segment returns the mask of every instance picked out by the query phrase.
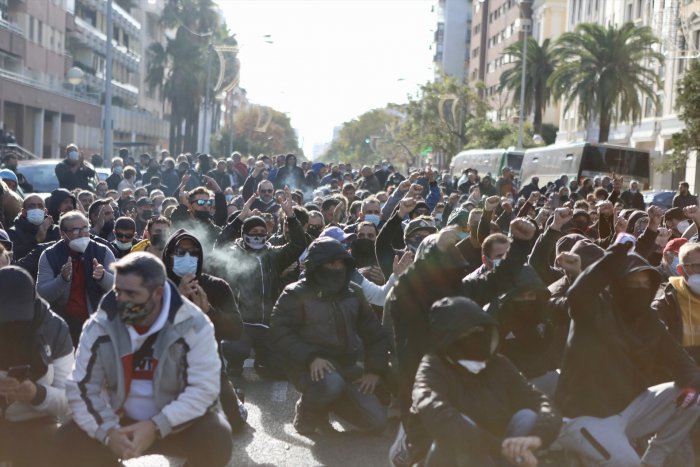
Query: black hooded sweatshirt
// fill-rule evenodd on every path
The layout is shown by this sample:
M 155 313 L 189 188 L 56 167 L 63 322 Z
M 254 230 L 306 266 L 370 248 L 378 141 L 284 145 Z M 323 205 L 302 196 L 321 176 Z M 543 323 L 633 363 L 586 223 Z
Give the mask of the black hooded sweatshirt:
M 162 258 L 169 278 L 174 284 L 179 285 L 181 278 L 173 273 L 173 251 L 180 240 L 189 238 L 199 249 L 196 277 L 198 283 L 206 294 L 211 307 L 208 316 L 214 325 L 217 342 L 223 339 L 232 340 L 240 338 L 243 326 L 230 286 L 222 279 L 202 272 L 203 264 L 202 245 L 198 239 L 184 229 L 179 229 L 169 238 L 164 249 Z
M 434 439 L 443 443 L 454 452 L 481 452 L 488 455 L 499 456 L 508 424 L 515 413 L 523 409 L 531 409 L 539 416 L 530 435 L 540 437 L 544 448 L 555 440 L 561 427 L 561 418 L 546 396 L 532 386 L 506 357 L 496 353 L 490 357 L 485 368 L 477 374 L 471 373 L 449 358 L 445 349 L 478 325 L 493 331 L 492 353 L 497 343 L 497 323 L 492 317 L 485 313 L 473 301 L 460 297 L 447 297 L 435 303 L 431 311 L 431 338 L 434 350 L 423 358 L 417 372 L 412 395 L 413 402 L 408 426 L 422 425 L 426 437 L 414 437 L 410 447 L 411 459 L 414 463 L 424 456 Z M 462 415 L 469 417 L 476 425 L 469 423 Z
M 567 293 L 572 323 L 555 400 L 566 417 L 591 416 L 605 418 L 619 413 L 647 388 L 665 382 L 674 381 L 678 387 L 690 387 L 700 390 L 700 369 L 651 311 L 651 300 L 661 281 L 659 272 L 637 254 L 627 254 L 630 245 L 615 244 L 609 248 L 603 258 L 586 269 L 576 280 Z M 646 307 L 639 307 L 623 315 L 625 305 L 638 301 L 637 297 L 624 295 L 620 290 L 625 276 L 638 271 L 646 271 L 654 277 Z M 611 292 L 605 290 L 609 285 Z
M 72 201 L 73 209 L 77 208 L 76 207 L 76 197 L 72 193 L 67 190 L 63 188 L 58 188 L 60 189 L 53 190 L 48 200 L 47 207 L 48 213 L 52 218 L 55 225 L 59 224 L 60 215 L 59 208 L 65 199 L 70 198 Z
M 317 356 L 329 360 L 343 376 L 353 379 L 362 375 L 353 372 L 357 369 L 356 364 L 360 355 L 364 354 L 364 372 L 381 375 L 387 370 L 390 341 L 384 329 L 364 296 L 361 288 L 350 280 L 355 262 L 338 241 L 326 237 L 315 240 L 310 247 L 305 262 L 305 278 L 286 287 L 273 309 L 271 321 L 271 332 L 276 351 L 284 358 L 288 375 L 296 384 L 304 373 L 309 371 L 309 365 Z M 315 281 L 315 275 L 323 264 L 339 259 L 346 263 L 345 285 L 336 293 L 324 293 Z

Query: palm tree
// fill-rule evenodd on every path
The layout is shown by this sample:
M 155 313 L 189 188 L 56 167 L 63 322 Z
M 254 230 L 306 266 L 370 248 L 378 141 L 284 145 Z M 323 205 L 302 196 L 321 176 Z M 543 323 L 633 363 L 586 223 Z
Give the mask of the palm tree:
M 533 125 L 534 133 L 540 134 L 542 129 L 542 116 L 551 98 L 551 89 L 548 85 L 548 80 L 557 65 L 557 59 L 551 46 L 550 39 L 545 39 L 541 46 L 534 38 L 529 37 L 527 42 L 526 79 L 524 107 L 524 114 L 528 115 L 534 112 Z M 519 105 L 520 100 L 522 77 L 522 42 L 516 42 L 507 47 L 502 55 L 506 57 L 510 57 L 514 65 L 503 73 L 500 78 L 500 91 L 507 89 L 512 91 L 514 106 Z
M 629 22 L 619 28 L 590 23 L 579 24 L 573 32 L 563 34 L 557 41 L 555 51 L 560 63 L 548 80 L 555 98 L 563 98 L 565 103 L 564 113 L 577 103 L 579 115 L 587 120 L 597 118 L 599 122 L 599 142 L 608 142 L 611 123 L 626 120 L 636 123 L 642 118 L 642 96 L 648 97 L 658 106 L 658 99 L 655 91 L 661 84 L 653 62 L 663 63 L 663 56 L 652 48 L 659 42 L 649 26 L 639 27 Z

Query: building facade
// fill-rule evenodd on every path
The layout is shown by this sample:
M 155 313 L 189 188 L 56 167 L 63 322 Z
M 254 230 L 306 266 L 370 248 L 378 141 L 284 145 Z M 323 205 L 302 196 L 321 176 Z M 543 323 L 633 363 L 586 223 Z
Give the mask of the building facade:
M 14 133 L 19 145 L 40 158 L 60 157 L 66 145 L 75 142 L 85 154 L 102 153 L 102 129 L 106 60 L 106 0 L 48 0 L 42 1 L 0 0 L 0 128 Z M 150 92 L 145 84 L 146 67 L 145 52 L 152 42 L 165 40 L 158 21 L 165 0 L 134 2 L 139 8 L 130 8 L 130 2 L 113 0 L 113 71 L 112 88 L 114 147 L 129 144 L 147 150 L 155 150 L 167 144 L 168 125 L 164 118 L 166 112 L 159 95 Z M 81 68 L 83 75 L 78 84 L 69 84 L 67 74 L 72 67 Z
M 611 128 L 609 142 L 648 150 L 652 152 L 654 162 L 661 161 L 671 150 L 671 136 L 684 128 L 677 116 L 676 101 L 676 87 L 688 66 L 689 60 L 700 57 L 700 2 L 681 0 L 626 0 L 615 2 L 590 2 L 586 0 L 569 0 L 567 7 L 567 30 L 572 31 L 580 22 L 594 22 L 619 26 L 628 21 L 651 27 L 656 37 L 660 39 L 659 51 L 665 56 L 665 64 L 649 63 L 648 66 L 656 69 L 661 80 L 661 85 L 657 90 L 659 104 L 655 106 L 650 98 L 644 96 L 643 117 L 639 123 L 622 122 Z M 571 110 L 561 114 L 557 142 L 585 141 L 596 141 L 599 133 L 597 123 L 577 114 L 576 105 Z M 700 174 L 697 169 L 696 157 L 689 157 L 687 167 L 673 173 L 661 173 L 653 170 L 651 184 L 654 189 L 675 189 L 679 180 L 685 179 L 690 183 L 692 192 L 700 189 Z
M 472 0 L 439 0 L 436 7 L 437 24 L 434 39 L 434 53 L 433 60 L 436 78 L 446 74 L 453 77 L 460 82 L 466 82 L 469 67 L 472 18 Z

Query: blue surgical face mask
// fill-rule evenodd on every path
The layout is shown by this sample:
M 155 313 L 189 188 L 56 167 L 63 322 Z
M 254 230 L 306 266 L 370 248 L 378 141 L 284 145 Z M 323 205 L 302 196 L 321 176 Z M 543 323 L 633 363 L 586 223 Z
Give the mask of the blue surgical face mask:
M 378 226 L 380 222 L 381 218 L 379 215 L 375 214 L 367 214 L 363 217 L 365 221 L 371 222 L 376 226 Z
M 173 273 L 179 277 L 183 277 L 188 274 L 196 274 L 197 270 L 198 262 L 198 257 L 189 255 L 191 253 L 186 253 L 182 256 L 173 256 Z
M 679 265 L 679 258 L 675 256 L 669 268 L 669 272 L 668 270 L 669 277 L 677 276 L 681 276 L 680 275 L 677 270 Z
M 78 151 L 72 150 L 68 152 L 68 156 L 70 160 L 77 161 L 79 157 Z

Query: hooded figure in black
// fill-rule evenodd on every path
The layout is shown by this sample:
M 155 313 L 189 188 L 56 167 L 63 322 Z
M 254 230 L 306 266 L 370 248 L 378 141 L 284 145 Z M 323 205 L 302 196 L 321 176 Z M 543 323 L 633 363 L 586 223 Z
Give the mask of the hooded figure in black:
M 296 165 L 297 160 L 295 154 L 287 154 L 285 161 L 285 166 L 279 169 L 274 180 L 274 185 L 276 189 L 282 189 L 286 186 L 293 190 L 296 189 L 305 190 L 305 178 L 303 170 Z
M 550 319 L 551 312 L 548 300 L 550 295 L 549 291 L 531 266 L 524 266 L 516 278 L 514 287 L 509 291 L 490 303 L 486 311 L 497 320 L 500 330 L 500 343 L 499 352 L 508 357 L 523 375 L 542 391 L 553 396 L 556 383 L 555 371 L 558 363 L 556 356 L 551 354 L 552 346 L 553 329 Z
M 283 357 L 288 376 L 302 394 L 297 406 L 294 426 L 299 433 L 308 434 L 328 428 L 328 412 L 332 411 L 363 431 L 378 432 L 383 430 L 387 422 L 385 410 L 373 393 L 380 377 L 386 372 L 388 363 L 389 339 L 364 296 L 360 287 L 349 281 L 355 263 L 340 242 L 323 236 L 311 243 L 305 262 L 305 278 L 286 287 L 274 308 L 271 323 L 271 331 L 275 349 Z M 363 369 L 356 364 L 362 356 L 364 361 Z
M 224 340 L 231 340 L 240 338 L 243 325 L 230 287 L 224 280 L 202 272 L 204 259 L 202 249 L 202 245 L 196 237 L 183 229 L 179 229 L 171 235 L 165 246 L 162 257 L 168 277 L 178 288 L 181 294 L 197 305 L 210 319 L 214 326 L 216 340 L 219 344 Z M 221 392 L 221 401 L 224 411 L 234 430 L 241 428 L 245 421 L 245 412 L 241 412 L 236 395 L 222 365 Z
M 548 445 L 555 440 L 561 426 L 561 417 L 556 413 L 547 397 L 534 388 L 508 359 L 496 352 L 499 332 L 496 321 L 471 300 L 461 297 L 448 297 L 438 301 L 432 306 L 430 319 L 433 350 L 423 357 L 416 375 L 412 396 L 411 419 L 424 427 L 425 437 L 414 439 L 414 459 L 427 455 L 424 463 L 425 467 L 460 466 L 485 466 L 500 465 L 506 461 L 513 465 L 533 460 L 535 450 Z M 521 452 L 511 449 L 514 443 L 525 447 Z
M 700 370 L 652 312 L 650 305 L 661 280 L 661 274 L 641 257 L 628 252 L 632 245 L 628 243 L 612 245 L 602 258 L 580 274 L 567 293 L 572 322 L 555 399 L 565 416 L 575 418 L 562 431 L 559 442 L 593 462 L 609 461 L 606 465 L 640 465 L 639 457 L 630 447 L 628 439 L 656 433 L 640 463 L 660 467 L 683 440 L 700 413 L 700 407 L 696 404 L 700 383 Z

